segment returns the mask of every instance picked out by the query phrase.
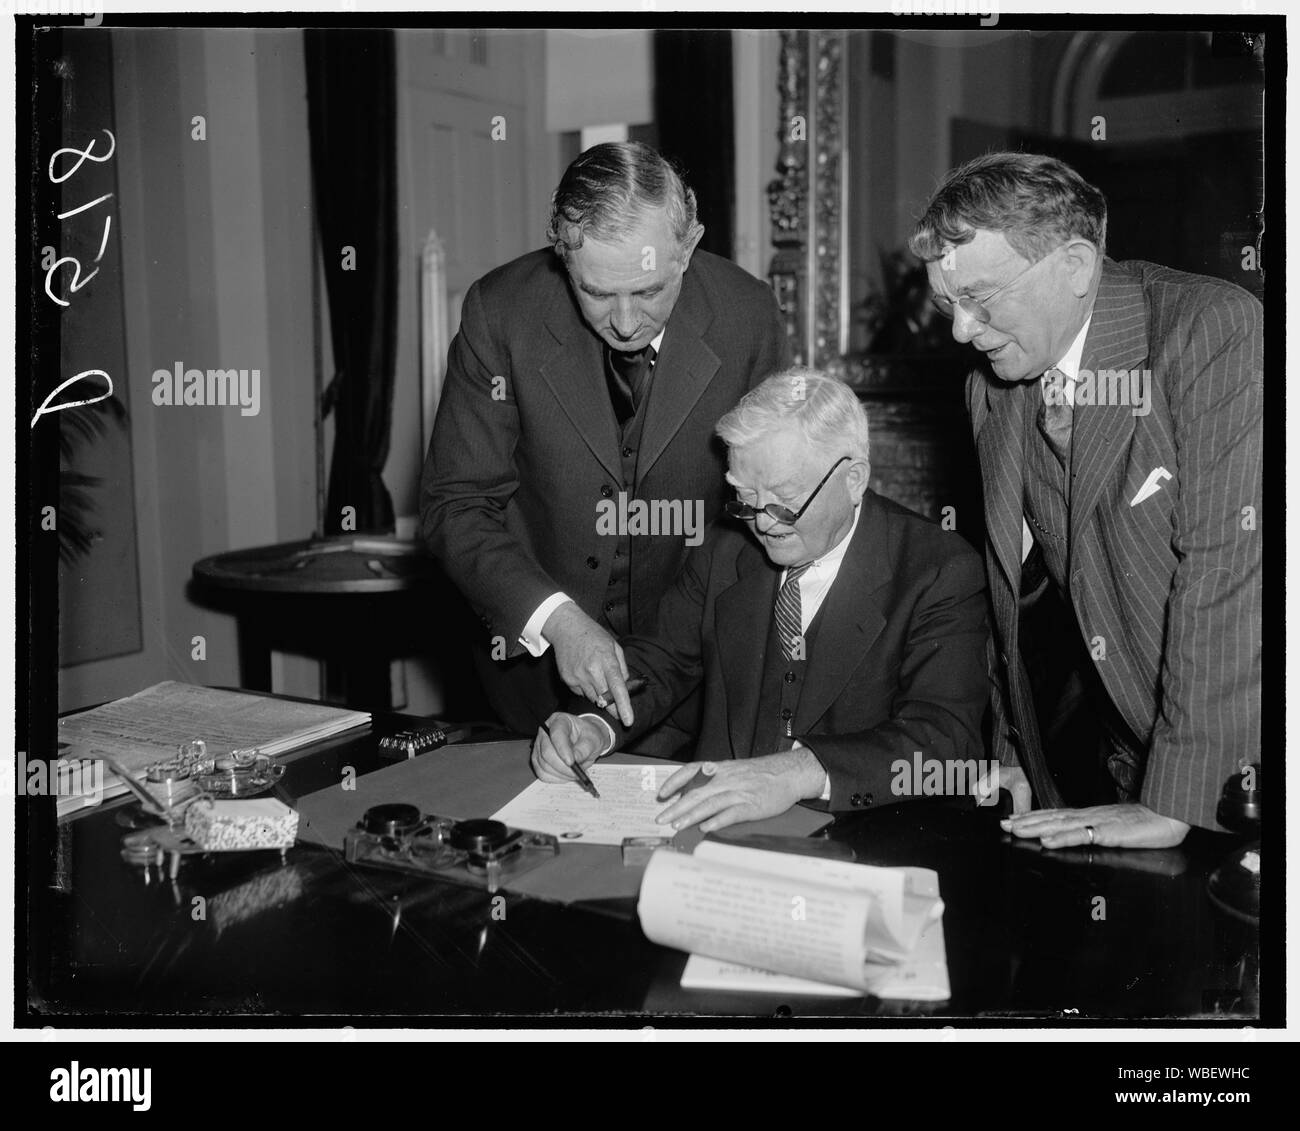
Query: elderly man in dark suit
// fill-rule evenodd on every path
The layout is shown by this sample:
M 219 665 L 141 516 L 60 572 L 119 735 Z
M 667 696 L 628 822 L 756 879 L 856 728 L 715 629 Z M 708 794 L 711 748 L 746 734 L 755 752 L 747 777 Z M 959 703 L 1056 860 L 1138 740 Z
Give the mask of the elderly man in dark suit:
M 949 174 L 918 223 L 910 246 L 926 263 L 936 305 L 953 320 L 953 335 L 985 355 L 966 386 L 984 485 L 989 575 L 995 620 L 994 747 L 1017 802 L 1008 830 L 1050 846 L 1162 847 L 1180 843 L 1190 825 L 1216 829 L 1216 804 L 1226 779 L 1260 755 L 1260 459 L 1262 392 L 1262 311 L 1255 298 L 1232 284 L 1139 261 L 1117 263 L 1105 257 L 1106 205 L 1101 193 L 1057 159 L 1005 152 L 977 159 Z M 1079 719 L 1096 719 L 1101 740 L 1069 757 L 1043 733 L 1056 708 L 1035 702 L 1021 647 L 1025 610 L 1051 589 L 1059 596 L 1070 626 L 1054 646 L 1076 662 Z
M 686 767 L 668 779 L 659 795 L 667 801 L 702 769 L 704 782 L 670 803 L 658 819 L 677 828 L 698 823 L 704 832 L 782 812 L 799 800 L 822 800 L 833 810 L 852 811 L 939 792 L 975 793 L 982 756 L 980 725 L 989 694 L 983 658 L 987 639 L 985 582 L 979 557 L 960 536 L 870 492 L 867 413 L 846 385 L 813 371 L 793 370 L 765 380 L 718 423 L 717 433 L 729 444 L 729 473 L 737 499 L 726 508 L 740 523 L 721 522 L 689 560 L 662 605 L 655 634 L 623 639 L 628 667 L 648 680 L 631 728 L 593 713 L 556 713 L 536 738 L 532 766 L 543 781 L 567 780 L 575 763 L 588 764 L 651 726 L 702 681 L 705 713 L 694 756 L 705 764 Z
M 567 688 L 602 704 L 612 700 L 631 719 L 619 634 L 648 630 L 689 545 L 697 545 L 726 497 L 723 453 L 711 426 L 741 395 L 784 363 L 785 341 L 772 291 L 732 263 L 696 249 L 704 228 L 696 221 L 695 196 L 660 155 L 644 145 L 610 143 L 588 149 L 568 168 L 553 198 L 549 248 L 523 256 L 489 273 L 468 290 L 422 479 L 422 536 L 488 629 L 474 653 L 489 701 L 507 726 L 530 733 Z M 687 741 L 696 717 L 689 706 L 643 742 L 643 753 L 671 754 Z

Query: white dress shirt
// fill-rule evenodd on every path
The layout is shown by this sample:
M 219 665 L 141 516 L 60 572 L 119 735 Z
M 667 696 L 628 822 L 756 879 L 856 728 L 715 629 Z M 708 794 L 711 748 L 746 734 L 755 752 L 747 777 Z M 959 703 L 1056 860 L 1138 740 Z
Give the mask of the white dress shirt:
M 837 575 L 860 518 L 861 508 L 859 503 L 854 510 L 853 521 L 847 534 L 820 558 L 814 560 L 807 570 L 800 575 L 799 584 L 801 603 L 801 632 L 806 634 L 814 618 L 821 607 Z M 780 582 L 784 586 L 789 570 L 782 570 Z

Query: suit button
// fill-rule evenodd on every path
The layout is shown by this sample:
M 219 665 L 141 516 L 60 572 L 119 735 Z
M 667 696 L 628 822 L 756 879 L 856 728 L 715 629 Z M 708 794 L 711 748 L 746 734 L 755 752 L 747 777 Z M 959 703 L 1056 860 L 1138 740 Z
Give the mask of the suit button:
M 607 601 L 604 606 L 605 611 L 612 613 L 617 608 L 617 603 L 613 601 Z
M 874 799 L 874 795 L 870 793 L 866 793 L 862 795 L 862 806 L 869 806 L 873 804 Z
M 797 677 L 795 673 L 787 671 L 784 675 L 784 681 L 788 683 L 792 683 L 796 681 Z
M 599 560 L 594 556 L 589 556 L 586 560 L 586 564 L 588 568 L 594 570 L 599 567 Z
M 788 708 L 783 708 L 781 712 L 780 716 L 783 721 L 788 720 L 792 717 L 792 711 Z
M 862 795 L 856 793 L 851 796 L 850 801 L 851 806 L 856 807 L 860 807 L 862 804 Z
M 621 449 L 621 454 L 623 458 L 630 458 L 634 453 L 633 449 L 626 446 Z
M 614 492 L 612 487 L 607 484 L 601 486 L 600 491 L 601 495 L 606 498 L 611 498 Z

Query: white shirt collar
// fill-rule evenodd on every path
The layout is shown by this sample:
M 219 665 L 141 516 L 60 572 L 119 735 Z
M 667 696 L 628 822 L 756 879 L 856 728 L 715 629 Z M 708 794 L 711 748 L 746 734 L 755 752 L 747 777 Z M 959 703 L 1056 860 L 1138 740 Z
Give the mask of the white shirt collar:
M 658 335 L 650 342 L 650 347 L 654 349 L 657 356 L 661 351 L 661 347 L 664 336 L 666 332 L 666 326 L 665 329 L 660 331 Z
M 810 564 L 810 568 L 814 570 L 837 570 L 846 553 L 860 519 L 861 509 L 861 502 L 855 506 L 853 520 L 849 530 L 837 544 Z M 782 578 L 783 584 L 787 570 L 783 571 Z
M 1054 365 L 1049 368 L 1061 370 L 1070 382 L 1078 381 L 1084 347 L 1092 316 L 1091 312 L 1064 356 Z

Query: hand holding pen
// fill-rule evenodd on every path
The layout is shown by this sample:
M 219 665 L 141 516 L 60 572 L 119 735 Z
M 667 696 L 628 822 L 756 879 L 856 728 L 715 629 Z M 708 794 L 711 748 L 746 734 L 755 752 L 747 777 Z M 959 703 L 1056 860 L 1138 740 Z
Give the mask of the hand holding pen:
M 582 762 L 574 758 L 569 764 L 569 768 L 582 788 L 594 798 L 599 799 L 600 795 L 591 779 L 583 767 Z M 542 730 L 550 740 L 553 747 L 558 748 L 554 734 L 547 722 L 543 721 L 540 725 Z
M 532 751 L 531 765 L 539 780 L 550 782 L 576 780 L 591 796 L 599 798 L 599 793 L 586 771 L 585 766 L 595 761 L 608 745 L 609 737 L 604 726 L 592 718 L 557 712 L 541 723 Z M 625 685 L 628 695 L 636 695 L 648 685 L 644 677 L 632 675 Z
M 585 767 L 593 763 L 607 744 L 608 736 L 602 724 L 594 719 L 556 712 L 541 724 L 534 742 L 530 761 L 533 770 L 539 780 L 552 783 L 576 781 L 594 796 L 599 796 L 586 773 Z

